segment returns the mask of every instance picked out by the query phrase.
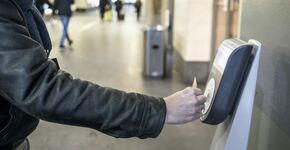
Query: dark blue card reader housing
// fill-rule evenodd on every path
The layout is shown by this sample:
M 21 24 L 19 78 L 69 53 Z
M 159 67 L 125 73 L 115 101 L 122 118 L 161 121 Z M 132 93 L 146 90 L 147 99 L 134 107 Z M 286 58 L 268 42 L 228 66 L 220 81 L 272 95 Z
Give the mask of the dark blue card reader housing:
M 236 39 L 230 39 L 224 41 L 220 46 L 214 61 L 212 67 L 207 83 L 205 90 L 204 95 L 208 98 L 205 104 L 205 109 L 202 111 L 203 115 L 200 120 L 205 123 L 215 125 L 220 123 L 224 121 L 227 117 L 232 112 L 236 102 L 239 98 L 241 89 L 243 88 L 243 82 L 247 77 L 247 73 L 251 65 L 251 62 L 254 56 L 253 51 L 253 45 Z

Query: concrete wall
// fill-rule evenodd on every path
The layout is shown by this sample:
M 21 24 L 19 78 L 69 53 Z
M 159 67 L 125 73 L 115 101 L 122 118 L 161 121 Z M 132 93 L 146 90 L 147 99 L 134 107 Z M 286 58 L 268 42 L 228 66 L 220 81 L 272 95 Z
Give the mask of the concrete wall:
M 147 25 L 154 26 L 158 25 L 162 25 L 163 16 L 162 15 L 162 10 L 163 12 L 162 8 L 164 0 L 146 0 L 145 5 L 145 14 L 146 12 L 145 19 L 145 24 Z
M 251 38 L 259 40 L 263 45 L 261 53 L 261 60 L 259 70 L 257 87 L 251 131 L 248 150 L 286 150 L 290 149 L 290 100 L 289 101 L 290 93 L 290 0 L 242 0 L 241 33 L 241 38 L 246 41 Z
M 169 1 L 171 0 L 146 0 L 145 3 L 143 3 L 145 6 L 145 10 L 146 16 L 145 14 L 145 19 L 144 23 L 147 25 L 153 25 L 151 26 L 161 25 L 166 28 L 168 27 L 168 21 L 169 17 L 167 13 L 167 12 L 169 8 Z
M 205 62 L 210 60 L 211 46 L 212 28 L 213 0 L 175 0 L 175 22 L 174 20 L 175 29 L 174 27 L 175 40 L 174 40 L 176 48 L 182 57 L 186 61 L 194 61 Z
M 75 4 L 74 5 L 75 9 L 89 9 L 95 7 L 97 7 L 99 4 L 99 0 L 75 0 Z
M 176 57 L 177 63 L 177 67 L 183 76 L 184 81 L 188 82 L 192 81 L 193 77 L 196 76 L 199 82 L 206 82 L 209 68 L 209 62 L 211 58 L 212 27 L 213 9 L 213 0 L 175 0 L 174 31 L 174 46 L 177 51 L 177 55 Z

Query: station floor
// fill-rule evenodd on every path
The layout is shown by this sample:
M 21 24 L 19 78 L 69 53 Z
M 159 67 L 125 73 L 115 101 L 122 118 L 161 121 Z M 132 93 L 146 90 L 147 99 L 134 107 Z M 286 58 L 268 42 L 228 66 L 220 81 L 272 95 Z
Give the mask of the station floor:
M 71 21 L 69 32 L 74 42 L 72 46 L 65 49 L 59 49 L 59 39 L 62 29 L 60 22 L 56 20 L 47 20 L 47 26 L 51 35 L 54 46 L 50 57 L 57 57 L 60 65 L 62 69 L 70 73 L 76 78 L 88 80 L 103 86 L 115 88 L 129 92 L 137 92 L 155 96 L 163 97 L 171 94 L 188 86 L 183 84 L 178 74 L 173 71 L 172 77 L 164 79 L 150 79 L 142 77 L 142 61 L 143 57 L 142 44 L 142 34 L 141 30 L 142 24 L 137 22 L 132 8 L 126 11 L 126 20 L 123 22 L 102 22 L 99 18 L 99 14 L 95 11 L 82 13 L 74 15 Z M 205 150 L 209 149 L 211 141 L 216 127 L 203 124 L 199 120 L 183 125 L 175 126 L 166 124 L 159 138 L 153 139 L 147 139 L 143 140 L 135 138 L 125 139 L 117 139 L 103 134 L 92 129 L 61 125 L 42 121 L 34 133 L 29 137 L 31 145 L 31 150 Z

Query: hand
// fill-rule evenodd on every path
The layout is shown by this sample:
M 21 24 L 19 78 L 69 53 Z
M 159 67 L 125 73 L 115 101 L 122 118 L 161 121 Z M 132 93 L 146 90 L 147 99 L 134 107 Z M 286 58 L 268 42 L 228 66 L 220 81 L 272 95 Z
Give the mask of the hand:
M 52 19 L 57 19 L 57 15 L 56 14 L 52 14 Z
M 202 116 L 202 112 L 201 112 L 204 108 L 204 102 L 205 104 L 207 98 L 203 95 L 202 96 L 202 91 L 199 89 L 194 89 L 190 87 L 187 88 L 181 91 L 174 93 L 174 94 L 164 98 L 166 104 L 167 112 L 166 119 L 165 123 L 170 124 L 182 124 L 190 122 L 195 120 Z

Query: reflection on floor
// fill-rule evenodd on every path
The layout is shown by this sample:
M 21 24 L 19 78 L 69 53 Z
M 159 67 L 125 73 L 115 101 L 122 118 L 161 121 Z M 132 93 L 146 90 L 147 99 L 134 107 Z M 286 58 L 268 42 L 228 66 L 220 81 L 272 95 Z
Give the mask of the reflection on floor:
M 142 38 L 141 25 L 137 23 L 132 9 L 128 9 L 125 22 L 100 22 L 97 12 L 93 12 L 77 14 L 72 18 L 70 26 L 70 32 L 74 42 L 71 48 L 60 50 L 58 47 L 58 42 L 61 31 L 61 27 L 59 21 L 51 21 L 47 23 L 53 42 L 54 47 L 52 52 L 51 57 L 57 57 L 62 69 L 71 73 L 74 77 L 88 80 L 104 86 L 112 87 L 123 90 L 133 92 L 139 92 L 156 96 L 166 96 L 176 91 L 183 89 L 187 85 L 182 84 L 178 76 L 174 73 L 172 78 L 159 80 L 153 79 L 146 79 L 142 77 L 142 59 L 143 55 L 142 48 Z M 95 130 L 76 127 L 65 126 L 44 122 L 42 121 L 36 131 L 30 136 L 31 150 L 127 150 L 205 150 L 209 148 L 212 137 L 214 133 L 214 127 L 202 124 L 198 121 L 184 125 L 178 126 L 172 126 L 166 125 L 160 136 L 156 139 L 150 139 L 142 140 L 134 138 L 128 139 L 116 139 L 105 135 Z

